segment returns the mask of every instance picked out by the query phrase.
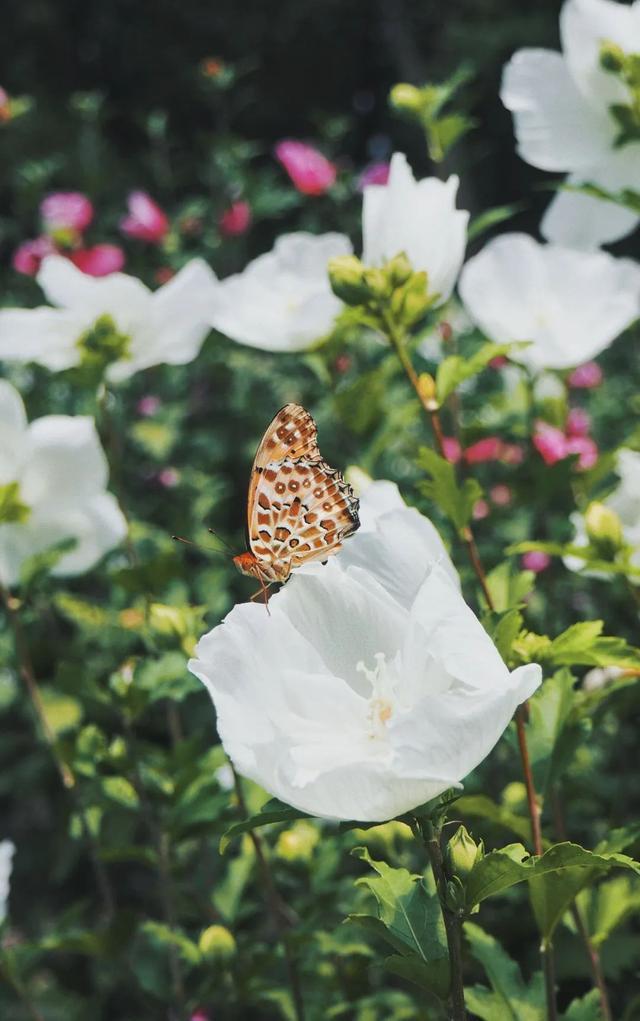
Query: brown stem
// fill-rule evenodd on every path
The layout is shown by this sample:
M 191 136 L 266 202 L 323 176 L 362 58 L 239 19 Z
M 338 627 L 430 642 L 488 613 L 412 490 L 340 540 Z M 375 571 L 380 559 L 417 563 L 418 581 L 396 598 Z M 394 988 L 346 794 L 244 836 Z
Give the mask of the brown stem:
M 268 859 L 265 854 L 261 838 L 253 829 L 249 834 L 253 845 L 266 897 L 267 907 L 274 927 L 284 950 L 289 985 L 294 1006 L 296 1021 L 304 1021 L 305 1015 L 302 988 L 295 958 L 288 937 L 287 929 L 298 921 L 297 916 L 281 898 L 276 886 Z M 243 818 L 248 818 L 248 812 L 240 778 L 231 762 L 230 763 L 234 779 L 234 787 L 239 808 Z
M 599 951 L 592 941 L 581 910 L 575 899 L 569 908 L 578 934 L 583 944 L 594 984 L 599 993 L 601 1010 L 603 1021 L 613 1021 L 604 972 L 602 968 Z M 559 839 L 564 840 L 568 839 L 560 791 L 556 787 L 552 794 L 555 827 Z
M 32 663 L 29 647 L 26 641 L 19 612 L 20 600 L 12 596 L 4 587 L 0 585 L 0 593 L 14 637 L 14 644 L 20 673 L 30 699 L 36 718 L 49 748 L 64 787 L 68 790 L 75 810 L 78 816 L 102 900 L 105 916 L 108 920 L 113 916 L 115 908 L 115 899 L 105 866 L 100 857 L 98 845 L 92 832 L 78 791 L 76 778 L 72 770 L 59 754 L 55 735 L 49 724 Z
M 460 918 L 449 910 L 443 899 L 442 892 L 446 887 L 446 880 L 439 833 L 435 830 L 425 842 L 440 898 L 449 954 L 451 982 L 450 988 L 451 1016 L 452 1021 L 466 1021 L 467 1017 L 464 995 Z

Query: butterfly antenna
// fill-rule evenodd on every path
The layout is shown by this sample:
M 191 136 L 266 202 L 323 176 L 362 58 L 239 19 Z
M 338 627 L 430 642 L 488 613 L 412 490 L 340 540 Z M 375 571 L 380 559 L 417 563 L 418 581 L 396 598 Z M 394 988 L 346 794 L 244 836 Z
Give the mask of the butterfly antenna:
M 234 551 L 232 547 L 227 543 L 225 539 L 221 536 L 213 529 L 209 527 L 207 530 L 212 535 L 227 549 L 229 553 L 233 556 L 237 555 L 237 551 Z
M 216 547 L 205 546 L 183 537 L 175 535 L 171 535 L 172 540 L 188 545 L 192 546 L 198 549 L 223 555 L 225 555 L 221 550 L 214 548 Z

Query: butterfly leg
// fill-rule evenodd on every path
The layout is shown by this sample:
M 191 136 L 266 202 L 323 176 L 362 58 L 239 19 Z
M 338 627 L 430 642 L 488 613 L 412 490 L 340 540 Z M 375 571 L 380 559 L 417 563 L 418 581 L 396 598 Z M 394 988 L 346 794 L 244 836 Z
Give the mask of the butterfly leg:
M 269 591 L 270 585 L 266 585 L 261 577 L 259 577 L 260 584 L 260 588 L 250 597 L 250 601 L 255 601 L 262 596 L 268 614 L 271 615 L 268 604 L 269 598 Z

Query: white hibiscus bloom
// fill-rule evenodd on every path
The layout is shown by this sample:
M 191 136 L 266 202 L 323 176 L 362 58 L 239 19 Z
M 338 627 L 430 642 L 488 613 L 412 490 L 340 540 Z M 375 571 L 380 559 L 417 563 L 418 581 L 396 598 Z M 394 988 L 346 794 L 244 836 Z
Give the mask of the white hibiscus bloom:
M 126 522 L 114 496 L 107 491 L 108 467 L 93 420 L 83 416 L 48 415 L 28 424 L 22 400 L 16 390 L 6 381 L 0 380 L 0 581 L 9 587 L 18 581 L 21 567 L 27 558 L 68 538 L 76 539 L 76 545 L 55 564 L 51 573 L 58 575 L 74 575 L 84 572 L 121 541 L 126 533 Z
M 437 304 L 443 304 L 451 294 L 464 258 L 469 213 L 455 208 L 459 179 L 454 175 L 444 182 L 432 177 L 416 181 L 404 155 L 396 152 L 391 159 L 388 183 L 384 185 L 370 185 L 364 188 L 363 207 L 363 262 L 370 266 L 380 266 L 401 252 L 406 254 L 414 270 L 427 272 L 430 293 L 438 296 Z
M 640 568 L 640 452 L 623 448 L 618 451 L 616 469 L 620 481 L 613 491 L 601 502 L 618 516 L 621 524 L 624 542 L 632 548 L 630 562 L 633 567 Z M 574 513 L 570 517 L 576 533 L 572 541 L 573 545 L 586 547 L 589 543 L 584 514 Z M 568 556 L 563 558 L 565 565 L 570 569 L 592 577 L 609 578 L 609 575 L 596 571 L 583 571 L 585 562 L 577 556 Z M 640 584 L 640 579 L 632 576 L 630 580 L 635 584 Z
M 491 340 L 500 343 L 528 341 L 530 345 L 513 356 L 534 369 L 566 369 L 590 360 L 610 345 L 640 315 L 640 266 L 631 260 L 617 259 L 605 252 L 580 251 L 555 245 L 540 244 L 527 235 L 514 233 L 500 236 L 492 240 L 466 264 L 460 277 L 459 291 L 469 316 Z
M 633 112 L 637 98 L 620 75 L 605 71 L 601 64 L 602 45 L 613 43 L 628 55 L 640 53 L 640 2 L 628 5 L 608 0 L 566 0 L 560 15 L 561 52 L 534 48 L 519 50 L 505 67 L 501 93 L 502 102 L 513 113 L 519 154 L 528 163 L 543 170 L 568 172 L 570 184 L 593 183 L 613 194 L 626 188 L 640 191 L 640 123 L 635 124 L 639 134 L 621 136 L 621 125 L 612 108 L 625 109 L 631 121 L 639 120 Z M 550 241 L 578 246 L 593 247 L 616 240 L 635 228 L 639 215 L 614 203 L 567 191 L 556 195 L 543 219 L 542 232 Z
M 168 282 L 152 293 L 139 279 L 119 272 L 97 279 L 84 273 L 62 256 L 52 255 L 44 260 L 36 278 L 52 307 L 0 310 L 0 360 L 40 363 L 55 372 L 82 364 L 87 359 L 106 352 L 109 363 L 105 373 L 110 381 L 122 381 L 140 370 L 162 363 L 185 365 L 196 357 L 209 330 L 208 322 L 217 292 L 216 276 L 202 260 L 192 260 Z
M 481 624 L 463 600 L 442 543 L 430 523 L 402 505 L 394 486 L 377 482 L 363 497 L 364 526 L 327 565 L 308 565 L 269 601 L 269 615 L 262 604 L 247 603 L 236 606 L 224 622 L 201 639 L 189 668 L 205 683 L 215 703 L 219 734 L 236 769 L 293 807 L 324 818 L 381 822 L 409 810 L 456 785 L 488 755 L 518 706 L 540 685 L 541 671 L 535 663 L 509 672 Z
M 7 907 L 10 890 L 10 880 L 12 869 L 12 863 L 15 852 L 15 846 L 10 840 L 4 840 L 0 842 L 0 925 L 7 916 Z
M 250 346 L 276 352 L 304 350 L 325 336 L 331 329 L 335 318 L 342 306 L 331 290 L 327 269 L 330 258 L 351 254 L 352 248 L 347 237 L 336 232 L 316 236 L 302 231 L 280 236 L 271 251 L 256 258 L 240 273 L 229 277 L 220 283 L 218 298 L 210 319 L 210 325 L 235 341 Z

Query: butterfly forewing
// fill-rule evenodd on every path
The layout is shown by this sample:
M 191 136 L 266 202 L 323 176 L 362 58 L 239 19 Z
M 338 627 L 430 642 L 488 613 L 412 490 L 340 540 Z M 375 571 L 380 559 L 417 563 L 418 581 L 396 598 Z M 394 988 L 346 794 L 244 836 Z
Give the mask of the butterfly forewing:
M 255 459 L 250 488 L 248 512 L 249 542 L 251 551 L 259 562 L 261 571 L 268 580 L 284 581 L 295 567 L 316 559 L 325 559 L 339 549 L 342 541 L 359 527 L 357 498 L 340 473 L 322 460 L 316 441 L 317 430 L 312 417 L 300 406 L 288 405 L 277 414 L 266 433 Z

